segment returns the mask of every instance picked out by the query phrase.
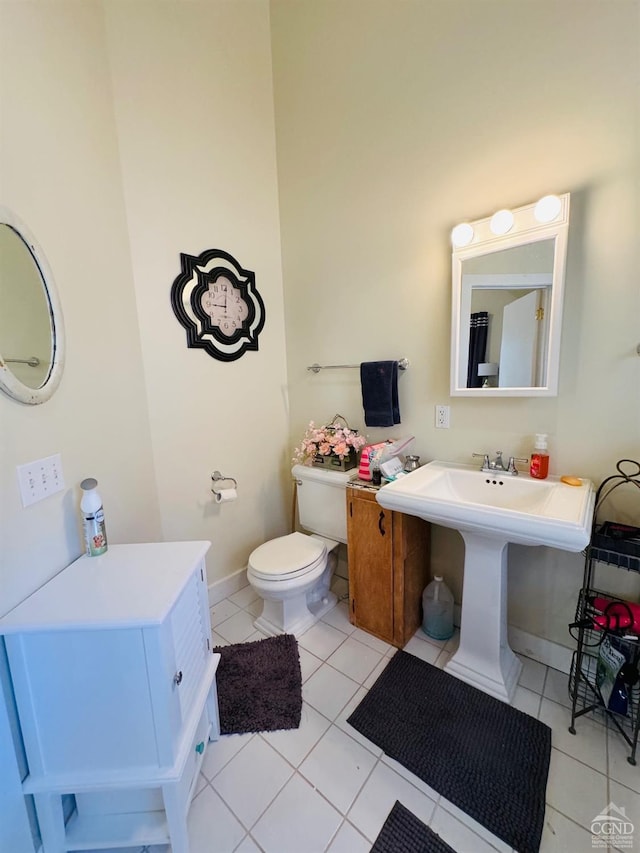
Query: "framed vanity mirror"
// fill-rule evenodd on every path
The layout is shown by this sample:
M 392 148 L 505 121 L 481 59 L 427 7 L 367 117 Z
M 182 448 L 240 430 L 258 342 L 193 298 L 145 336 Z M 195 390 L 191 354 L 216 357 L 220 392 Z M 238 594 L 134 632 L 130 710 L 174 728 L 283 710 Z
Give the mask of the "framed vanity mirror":
M 494 396 L 556 396 L 558 388 L 559 360 L 569 213 L 569 193 L 558 196 L 547 196 L 539 201 L 516 209 L 498 211 L 494 216 L 458 225 L 452 231 L 452 314 L 451 395 L 477 397 Z
M 62 375 L 64 355 L 64 333 L 61 309 L 52 272 L 44 254 L 26 225 L 10 210 L 0 207 L 0 389 L 14 399 L 27 404 L 40 404 L 49 399 L 59 384 Z

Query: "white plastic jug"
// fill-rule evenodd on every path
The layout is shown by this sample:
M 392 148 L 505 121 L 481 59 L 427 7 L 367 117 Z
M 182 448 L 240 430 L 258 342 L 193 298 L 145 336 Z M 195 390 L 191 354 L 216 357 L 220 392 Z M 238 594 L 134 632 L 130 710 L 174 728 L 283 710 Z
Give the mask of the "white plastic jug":
M 453 618 L 453 612 L 454 600 L 451 592 L 444 582 L 442 576 L 435 575 L 433 580 L 425 589 L 423 593 L 423 630 L 429 637 L 439 640 L 445 640 L 450 638 L 454 633 Z

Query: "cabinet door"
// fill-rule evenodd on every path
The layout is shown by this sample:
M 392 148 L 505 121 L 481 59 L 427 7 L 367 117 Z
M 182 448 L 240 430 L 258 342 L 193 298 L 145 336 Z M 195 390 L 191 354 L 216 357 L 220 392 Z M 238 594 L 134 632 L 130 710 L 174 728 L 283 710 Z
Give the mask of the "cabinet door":
M 153 713 L 149 699 L 145 645 L 139 628 L 117 630 L 47 631 L 6 637 L 7 647 L 16 697 L 30 770 L 35 774 L 104 773 L 130 766 L 147 766 L 157 763 Z
M 348 550 L 350 601 L 350 618 L 354 624 L 389 642 L 393 642 L 394 628 L 393 557 L 393 537 L 392 512 L 384 509 L 377 503 L 373 493 L 365 492 L 353 494 L 348 488 L 347 493 Z
M 159 630 L 145 630 L 145 641 L 148 652 L 149 678 L 158 738 L 158 753 L 161 765 L 171 765 L 175 760 L 185 733 L 185 725 L 193 714 L 201 711 L 195 707 L 197 695 L 202 685 L 211 656 L 210 643 L 210 624 L 208 620 L 208 609 L 202 606 L 202 598 L 206 593 L 203 570 L 199 566 L 194 572 Z

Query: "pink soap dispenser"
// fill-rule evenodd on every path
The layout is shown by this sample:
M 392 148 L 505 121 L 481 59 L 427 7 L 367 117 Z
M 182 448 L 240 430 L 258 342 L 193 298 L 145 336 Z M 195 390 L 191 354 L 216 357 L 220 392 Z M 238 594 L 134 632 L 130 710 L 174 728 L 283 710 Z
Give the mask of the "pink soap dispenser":
M 548 476 L 549 468 L 549 455 L 547 452 L 547 434 L 536 434 L 535 449 L 531 456 L 530 465 L 530 476 L 537 479 L 544 479 Z

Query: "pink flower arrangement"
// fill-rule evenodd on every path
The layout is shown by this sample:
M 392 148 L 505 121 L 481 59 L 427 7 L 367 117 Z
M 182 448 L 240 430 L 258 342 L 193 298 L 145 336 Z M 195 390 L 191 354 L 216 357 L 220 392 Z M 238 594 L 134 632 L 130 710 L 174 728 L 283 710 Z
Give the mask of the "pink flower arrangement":
M 342 460 L 350 455 L 351 451 L 358 451 L 364 446 L 366 441 L 365 437 L 359 435 L 357 430 L 352 430 L 346 424 L 346 420 L 344 426 L 336 418 L 332 424 L 318 428 L 311 420 L 299 447 L 295 448 L 293 462 L 312 465 L 314 459 L 317 455 L 328 456 L 337 456 Z

